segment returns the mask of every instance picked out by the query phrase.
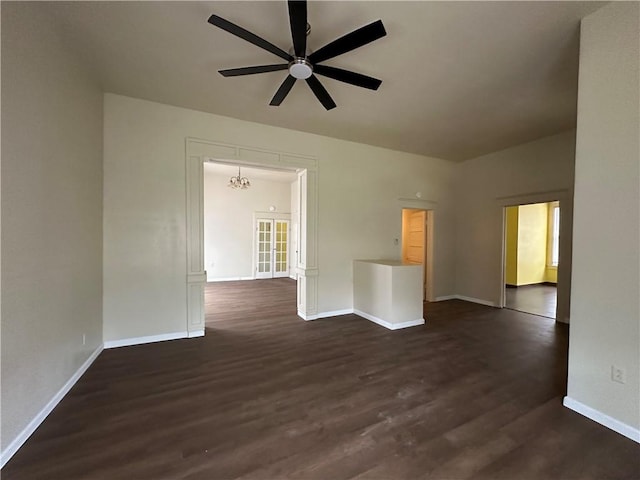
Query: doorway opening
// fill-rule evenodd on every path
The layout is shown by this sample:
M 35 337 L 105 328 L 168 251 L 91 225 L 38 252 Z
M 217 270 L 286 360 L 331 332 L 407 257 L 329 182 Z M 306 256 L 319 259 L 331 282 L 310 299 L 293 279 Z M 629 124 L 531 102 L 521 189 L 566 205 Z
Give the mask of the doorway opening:
M 203 165 L 204 260 L 206 272 L 205 299 L 205 327 L 228 328 L 234 320 L 266 318 L 273 314 L 290 314 L 295 317 L 297 310 L 296 254 L 298 242 L 299 180 L 296 171 L 241 166 L 242 176 L 250 179 L 250 187 L 246 189 L 228 188 L 230 178 L 238 173 L 238 164 L 229 165 L 211 158 Z
M 317 224 L 318 186 L 317 157 L 233 144 L 225 144 L 197 138 L 187 137 L 186 142 L 185 171 L 186 185 L 186 301 L 187 305 L 186 330 L 188 337 L 205 336 L 205 317 L 204 292 L 207 279 L 206 264 L 204 256 L 204 165 L 211 160 L 244 168 L 254 166 L 259 169 L 285 171 L 297 174 L 296 193 L 299 201 L 296 205 L 296 214 L 291 217 L 299 222 L 294 238 L 298 241 L 291 259 L 295 263 L 297 316 L 304 320 L 312 320 L 318 318 L 318 281 L 320 277 L 318 267 L 318 231 Z M 237 177 L 238 172 L 234 169 L 233 177 Z
M 422 265 L 423 269 L 423 301 L 433 301 L 433 263 L 432 259 L 433 253 L 433 210 L 409 208 L 402 208 L 402 261 L 405 263 Z
M 557 291 L 560 243 L 560 203 L 556 201 L 508 206 L 504 210 L 504 246 L 503 296 L 505 308 L 554 319 L 557 317 Z
M 255 257 L 255 279 L 261 279 L 280 278 L 289 276 L 289 272 L 291 268 L 289 261 L 290 220 L 259 216 L 255 221 L 254 253 Z

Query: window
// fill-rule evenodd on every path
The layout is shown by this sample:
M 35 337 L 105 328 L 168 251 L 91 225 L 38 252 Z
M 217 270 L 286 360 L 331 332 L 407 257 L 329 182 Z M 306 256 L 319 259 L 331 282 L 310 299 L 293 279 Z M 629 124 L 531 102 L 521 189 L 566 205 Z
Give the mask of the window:
M 550 254 L 549 257 L 549 262 L 550 266 L 557 267 L 559 258 L 559 239 L 560 217 L 559 203 L 555 202 L 550 206 L 549 225 L 549 238 L 550 242 L 549 249 Z

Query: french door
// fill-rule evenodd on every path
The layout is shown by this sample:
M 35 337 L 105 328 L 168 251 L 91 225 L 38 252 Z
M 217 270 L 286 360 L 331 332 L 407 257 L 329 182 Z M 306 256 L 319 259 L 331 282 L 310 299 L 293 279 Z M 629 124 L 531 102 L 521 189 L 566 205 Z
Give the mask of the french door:
M 270 278 L 285 277 L 289 276 L 289 260 L 288 256 L 289 246 L 289 220 L 271 219 L 256 219 L 256 271 L 255 278 L 259 279 Z

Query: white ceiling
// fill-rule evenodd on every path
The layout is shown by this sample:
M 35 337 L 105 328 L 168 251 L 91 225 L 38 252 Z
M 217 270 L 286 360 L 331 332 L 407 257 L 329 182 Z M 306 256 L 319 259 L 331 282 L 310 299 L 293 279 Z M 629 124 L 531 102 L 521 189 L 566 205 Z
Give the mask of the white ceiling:
M 224 79 L 216 70 L 282 62 L 279 58 L 206 22 L 212 12 L 249 30 L 288 51 L 291 45 L 286 1 L 260 2 L 49 2 L 41 5 L 100 81 L 105 91 L 292 129 L 453 160 L 463 160 L 575 127 L 577 84 L 579 19 L 602 6 L 603 2 L 309 2 L 308 17 L 312 29 L 307 44 L 313 51 L 346 33 L 378 19 L 383 20 L 388 36 L 325 63 L 382 79 L 380 90 L 371 91 L 323 77 L 319 78 L 339 107 L 326 112 L 303 81 L 298 81 L 280 108 L 267 105 L 286 75 L 285 71 Z
M 256 168 L 241 166 L 240 173 L 242 177 L 246 177 L 254 184 L 256 179 L 272 182 L 287 183 L 291 183 L 297 178 L 297 174 L 293 171 L 287 171 L 272 169 Z M 211 174 L 222 176 L 228 179 L 232 176 L 238 176 L 238 166 L 209 161 L 203 164 L 205 171 Z

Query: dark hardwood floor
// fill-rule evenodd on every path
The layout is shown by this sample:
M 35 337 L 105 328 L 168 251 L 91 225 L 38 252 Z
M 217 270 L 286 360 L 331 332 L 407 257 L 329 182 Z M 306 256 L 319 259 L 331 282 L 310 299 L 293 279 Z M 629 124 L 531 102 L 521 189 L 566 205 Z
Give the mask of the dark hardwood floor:
M 289 278 L 277 278 L 246 281 L 229 281 L 207 283 L 205 290 L 205 321 L 207 326 L 222 325 L 224 321 L 238 319 L 242 321 L 250 317 L 267 317 L 293 315 L 297 315 L 296 298 L 297 282 Z
M 505 293 L 505 307 L 511 309 L 536 315 L 544 316 L 550 318 L 555 318 L 556 314 L 557 294 L 557 287 L 553 285 L 537 284 L 521 286 L 516 288 L 506 288 Z
M 540 317 L 457 301 L 427 304 L 427 325 L 392 332 L 352 314 L 308 323 L 295 316 L 295 282 L 286 280 L 217 284 L 207 286 L 208 319 L 206 337 L 105 350 L 65 398 L 2 471 L 2 479 L 329 479 L 640 479 L 640 445 L 562 407 L 566 378 L 568 327 Z

